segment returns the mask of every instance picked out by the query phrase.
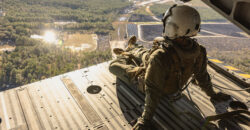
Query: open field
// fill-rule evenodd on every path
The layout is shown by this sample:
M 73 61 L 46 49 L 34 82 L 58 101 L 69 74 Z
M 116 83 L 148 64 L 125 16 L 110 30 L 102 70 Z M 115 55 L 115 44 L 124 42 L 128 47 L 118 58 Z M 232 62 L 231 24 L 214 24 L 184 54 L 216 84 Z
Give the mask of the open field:
M 146 22 L 152 22 L 157 21 L 151 17 L 153 16 L 141 14 L 134 14 L 129 18 L 129 22 L 143 22 L 141 21 Z
M 214 24 L 207 23 L 209 24 L 203 23 L 201 26 L 201 31 L 198 36 L 215 36 L 217 35 L 231 37 L 247 38 L 247 37 L 239 28 L 232 24 L 229 23 L 221 24 L 212 23 Z M 164 27 L 160 24 L 156 25 L 141 25 L 141 33 L 142 39 L 144 39 L 146 41 L 152 41 L 155 37 L 160 36 L 161 36 L 163 28 Z M 134 32 L 130 31 L 132 29 L 128 29 L 128 33 L 132 33 Z
M 241 38 L 219 37 L 199 37 L 197 38 L 199 42 L 200 43 L 206 47 L 208 51 L 238 51 L 246 49 L 250 49 L 250 39 L 245 38 Z
M 221 15 L 216 12 L 199 0 L 192 0 L 191 2 L 187 3 L 186 4 L 191 6 L 197 9 L 201 16 L 202 21 L 216 21 L 225 22 L 226 20 Z M 162 14 L 170 7 L 175 4 L 174 2 L 170 1 L 165 3 L 159 4 L 155 4 L 151 6 L 150 7 L 150 12 L 151 12 L 157 17 L 160 19 L 162 18 Z M 141 9 L 142 10 L 138 11 L 141 14 L 147 14 L 146 11 Z M 150 15 L 149 13 L 148 15 Z
M 189 2 L 188 1 L 188 5 L 192 6 L 196 6 L 197 8 L 197 6 L 202 7 L 209 7 L 200 0 L 193 0 Z
M 103 51 L 111 49 L 110 48 L 109 38 L 111 38 L 107 35 L 98 35 L 97 45 L 97 49 L 95 50 L 99 51 Z
M 127 24 L 127 28 L 128 36 L 129 37 L 133 35 L 136 35 L 134 36 L 138 37 L 138 29 L 136 24 Z
M 240 37 L 245 37 L 245 36 L 240 34 L 239 32 L 242 32 L 242 30 L 235 26 L 231 24 L 202 24 L 201 26 L 201 30 L 204 30 L 212 32 L 221 34 L 229 36 Z
M 95 34 L 83 34 L 78 33 L 74 34 L 65 34 L 63 41 L 63 45 L 65 48 L 69 48 L 75 51 L 83 50 L 86 51 L 94 51 L 97 47 L 97 35 Z
M 147 15 L 151 15 L 147 12 L 146 11 L 146 6 L 138 8 L 132 13 L 134 14 Z
M 1 45 L 0 48 L 0 52 L 5 51 L 13 51 L 15 48 L 15 46 L 3 45 Z
M 144 39 L 146 41 L 153 41 L 154 38 L 158 36 L 161 36 L 163 28 L 163 26 L 161 25 L 141 25 L 141 33 L 142 39 Z
M 124 40 L 125 39 L 127 35 L 126 28 L 126 24 L 124 23 L 113 23 L 113 27 L 116 29 L 109 35 L 111 35 L 110 38 L 111 42 L 113 40 Z

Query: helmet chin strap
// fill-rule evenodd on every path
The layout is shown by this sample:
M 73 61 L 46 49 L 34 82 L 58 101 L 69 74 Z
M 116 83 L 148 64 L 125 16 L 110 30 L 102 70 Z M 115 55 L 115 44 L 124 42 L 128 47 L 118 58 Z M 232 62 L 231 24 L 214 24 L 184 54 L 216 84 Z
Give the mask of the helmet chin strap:
M 164 37 L 163 37 L 165 41 L 173 41 L 179 38 L 185 39 L 189 38 L 185 36 L 179 37 L 172 39 L 166 36 Z

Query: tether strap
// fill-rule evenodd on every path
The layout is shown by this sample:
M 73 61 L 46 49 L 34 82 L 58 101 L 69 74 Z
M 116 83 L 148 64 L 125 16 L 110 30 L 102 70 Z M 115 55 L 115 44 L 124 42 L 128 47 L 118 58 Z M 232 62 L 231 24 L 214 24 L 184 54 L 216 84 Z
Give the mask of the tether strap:
M 190 81 L 186 84 L 184 88 L 181 89 L 181 92 L 185 90 L 189 85 L 191 82 L 195 80 L 193 76 Z

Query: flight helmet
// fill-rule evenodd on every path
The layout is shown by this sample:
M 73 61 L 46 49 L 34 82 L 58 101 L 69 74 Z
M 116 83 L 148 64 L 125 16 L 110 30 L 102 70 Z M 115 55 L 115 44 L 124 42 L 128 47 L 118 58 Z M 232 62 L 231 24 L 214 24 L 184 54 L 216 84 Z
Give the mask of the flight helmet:
M 164 29 L 163 28 L 163 32 L 162 36 L 166 38 L 173 39 L 181 37 L 191 37 L 197 35 L 200 29 L 200 25 L 201 21 L 200 16 L 197 10 L 189 6 L 185 5 L 177 5 L 175 4 L 166 11 L 163 16 L 162 20 Z

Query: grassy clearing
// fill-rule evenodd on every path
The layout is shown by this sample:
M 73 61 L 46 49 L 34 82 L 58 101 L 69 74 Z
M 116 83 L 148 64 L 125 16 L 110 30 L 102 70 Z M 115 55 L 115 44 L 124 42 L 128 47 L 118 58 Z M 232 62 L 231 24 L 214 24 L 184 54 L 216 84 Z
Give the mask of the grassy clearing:
M 187 3 L 191 5 L 191 6 L 202 7 L 209 7 L 200 0 L 193 0 Z
M 120 23 L 113 23 L 113 27 L 116 29 L 111 33 L 110 37 L 111 35 L 111 39 L 109 40 L 122 40 L 126 39 L 125 35 L 126 37 L 126 24 Z
M 16 49 L 15 48 L 15 46 L 3 45 L 1 45 L 0 48 L 0 52 L 8 50 L 9 51 Z
M 139 8 L 135 10 L 133 14 L 144 15 L 150 15 L 146 10 L 146 6 Z
M 65 34 L 63 41 L 63 46 L 68 47 L 72 46 L 78 48 L 76 47 L 81 47 L 85 46 L 86 48 L 86 50 L 95 50 L 97 46 L 97 35 L 95 34 L 84 34 L 76 33 L 74 34 Z

